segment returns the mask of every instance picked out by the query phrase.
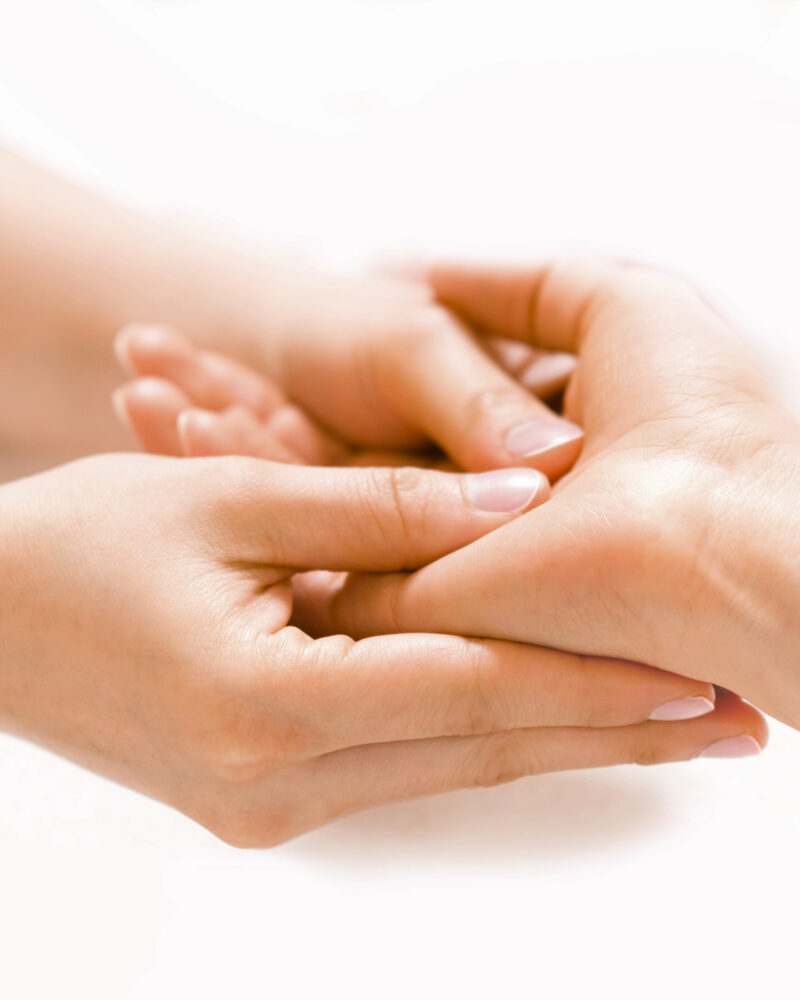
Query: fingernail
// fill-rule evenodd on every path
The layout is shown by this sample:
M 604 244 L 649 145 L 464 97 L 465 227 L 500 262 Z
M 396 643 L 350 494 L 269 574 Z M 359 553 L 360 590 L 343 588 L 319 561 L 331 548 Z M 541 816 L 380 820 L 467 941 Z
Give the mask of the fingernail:
M 650 713 L 649 719 L 655 721 L 677 721 L 690 719 L 704 715 L 714 710 L 714 703 L 707 698 L 698 696 L 699 697 L 688 697 L 667 702 L 659 706 Z
M 505 444 L 510 453 L 520 457 L 529 457 L 582 437 L 583 431 L 579 426 L 557 417 L 543 417 L 529 420 L 512 428 L 507 434 Z
M 576 366 L 576 359 L 574 355 L 558 352 L 554 352 L 538 357 L 525 368 L 519 377 L 522 384 L 529 388 L 544 386 L 557 386 L 565 381 L 572 373 Z
M 111 399 L 112 407 L 117 417 L 124 427 L 132 431 L 132 427 L 124 401 L 125 392 L 123 388 L 118 388 L 112 392 Z
M 760 753 L 762 748 L 754 738 L 748 735 L 740 736 L 722 739 L 711 744 L 700 753 L 699 757 L 722 758 L 736 758 L 756 755 Z
M 481 511 L 499 513 L 508 513 L 522 509 L 529 505 L 547 482 L 546 477 L 534 470 L 526 469 L 505 469 L 473 474 L 464 475 L 464 491 L 471 505 Z
M 138 349 L 161 348 L 167 341 L 169 334 L 165 328 L 157 325 L 140 322 L 131 322 L 125 326 L 117 333 L 113 344 L 115 356 L 122 367 L 129 371 L 133 370 L 130 348 L 132 340 L 136 340 Z
M 177 425 L 179 433 L 185 433 L 190 425 L 192 430 L 209 431 L 216 429 L 219 423 L 219 415 L 211 411 L 198 407 L 191 407 L 181 411 L 177 418 Z

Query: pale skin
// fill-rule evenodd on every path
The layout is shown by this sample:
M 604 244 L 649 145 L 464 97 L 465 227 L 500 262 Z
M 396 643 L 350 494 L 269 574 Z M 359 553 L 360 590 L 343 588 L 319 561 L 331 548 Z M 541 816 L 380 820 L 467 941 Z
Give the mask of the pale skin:
M 483 349 L 484 342 L 422 289 L 399 282 L 355 282 L 265 268 L 262 261 L 178 238 L 3 156 L 0 190 L 1 424 L 8 471 L 20 458 L 42 465 L 124 442 L 104 413 L 114 376 L 109 351 L 111 329 L 133 316 L 157 315 L 186 328 L 206 347 L 219 346 L 260 368 L 239 411 L 262 423 L 259 448 L 282 462 L 222 457 L 187 462 L 173 457 L 99 455 L 3 486 L 0 492 L 0 726 L 175 806 L 233 844 L 272 845 L 348 811 L 452 788 L 493 784 L 526 773 L 618 763 L 690 759 L 745 731 L 762 746 L 767 736 L 760 714 L 731 695 L 717 696 L 711 684 L 646 666 L 498 641 L 413 633 L 354 640 L 343 635 L 313 639 L 293 625 L 293 584 L 306 570 L 392 573 L 422 566 L 502 526 L 547 499 L 550 487 L 536 467 L 557 479 L 578 455 L 583 433 L 542 406 Z M 219 353 L 205 350 L 205 383 L 176 387 L 174 371 L 149 386 L 164 433 L 160 450 L 174 457 L 198 438 L 196 425 L 163 404 L 186 390 L 228 412 L 232 400 L 214 395 L 232 369 Z M 358 464 L 372 447 L 391 466 L 401 452 L 436 444 L 466 469 L 497 471 L 471 475 L 405 468 L 321 468 L 304 464 L 310 460 Z M 562 355 L 517 354 L 493 341 L 490 348 L 542 393 L 558 387 L 573 363 Z M 117 404 L 135 426 L 137 384 Z
M 581 449 L 582 429 L 559 418 L 528 390 L 545 396 L 562 385 L 574 365 L 570 354 L 536 352 L 493 338 L 479 338 L 451 312 L 439 306 L 423 283 L 379 278 L 340 277 L 309 268 L 287 267 L 264 256 L 121 209 L 0 151 L 0 475 L 10 476 L 91 453 L 127 448 L 130 441 L 108 414 L 108 398 L 118 379 L 110 347 L 114 332 L 127 321 L 156 319 L 184 330 L 195 342 L 252 365 L 307 412 L 284 412 L 282 426 L 272 428 L 272 438 L 304 443 L 308 460 L 329 461 L 330 449 L 314 450 L 315 429 L 325 440 L 351 447 L 421 453 L 437 445 L 462 468 L 472 471 L 527 465 L 556 478 L 568 469 Z M 539 442 L 533 451 L 507 448 L 509 431 L 532 423 Z
M 576 351 L 579 364 L 566 393 L 566 414 L 586 427 L 585 447 L 573 470 L 556 485 L 552 501 L 491 535 L 413 573 L 393 576 L 312 574 L 296 580 L 297 620 L 316 634 L 341 631 L 358 636 L 409 629 L 496 637 L 649 662 L 733 689 L 775 717 L 800 729 L 800 692 L 796 652 L 800 645 L 800 513 L 800 430 L 722 318 L 685 282 L 659 271 L 595 262 L 568 261 L 528 270 L 433 269 L 429 279 L 440 299 L 476 326 L 544 348 Z M 229 430 L 224 413 L 203 420 L 216 434 L 193 442 L 194 452 L 258 449 L 257 420 L 251 416 L 250 434 Z M 727 748 L 732 755 L 758 752 L 745 731 Z M 128 368 L 134 370 L 136 332 L 122 334 Z M 187 367 L 209 365 L 205 356 L 184 342 Z M 138 427 L 144 441 L 148 414 L 140 412 Z M 135 395 L 135 383 L 120 393 Z M 165 416 L 150 410 L 152 422 Z
M 292 572 L 305 568 L 385 572 L 427 562 L 514 517 L 479 511 L 469 501 L 470 481 L 456 474 L 404 469 L 326 469 L 237 458 L 182 460 L 145 456 L 98 456 L 3 487 L 0 521 L 4 566 L 0 607 L 0 725 L 174 806 L 237 846 L 269 846 L 351 811 L 386 802 L 462 787 L 495 784 L 517 776 L 522 758 L 528 773 L 614 764 L 688 759 L 745 730 L 763 744 L 767 735 L 760 715 L 731 695 L 716 696 L 710 685 L 644 666 L 560 653 L 527 645 L 438 635 L 385 636 L 356 641 L 342 635 L 314 640 L 292 625 Z M 547 497 L 546 481 L 527 469 L 524 474 L 540 486 L 527 508 Z
M 780 405 L 752 357 L 732 336 L 728 325 L 685 281 L 649 269 L 568 261 L 526 270 L 434 268 L 429 279 L 439 298 L 477 326 L 545 348 L 576 351 L 579 365 L 566 393 L 566 414 L 586 429 L 585 447 L 572 471 L 557 484 L 550 503 L 486 538 L 412 574 L 389 577 L 349 577 L 339 589 L 326 583 L 305 594 L 302 621 L 318 633 L 341 629 L 355 635 L 409 628 L 497 637 L 644 661 L 729 687 L 778 719 L 800 729 L 800 686 L 797 651 L 800 646 L 800 432 L 795 418 Z M 450 595 L 447 603 L 434 600 L 444 590 Z

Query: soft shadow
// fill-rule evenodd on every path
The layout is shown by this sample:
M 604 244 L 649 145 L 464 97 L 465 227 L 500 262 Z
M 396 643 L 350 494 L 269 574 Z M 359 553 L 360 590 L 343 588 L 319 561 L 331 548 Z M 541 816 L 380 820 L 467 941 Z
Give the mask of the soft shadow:
M 651 831 L 664 828 L 670 817 L 667 784 L 641 782 L 641 773 L 621 768 L 615 771 L 562 773 L 533 777 L 494 789 L 457 792 L 433 798 L 378 808 L 340 820 L 295 841 L 294 850 L 305 859 L 339 866 L 398 862 L 406 856 L 415 863 L 491 863 L 493 859 L 503 864 L 516 859 L 551 861 L 575 853 L 597 853 L 646 836 Z

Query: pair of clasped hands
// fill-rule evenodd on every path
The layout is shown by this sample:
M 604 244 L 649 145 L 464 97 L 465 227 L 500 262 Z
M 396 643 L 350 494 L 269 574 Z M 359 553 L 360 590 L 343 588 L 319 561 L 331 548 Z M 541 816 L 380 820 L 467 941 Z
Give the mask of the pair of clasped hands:
M 18 531 L 39 533 L 59 556 L 48 575 L 36 581 L 41 604 L 9 628 L 37 643 L 38 669 L 18 691 L 20 730 L 48 684 L 49 721 L 36 709 L 37 738 L 106 774 L 170 803 L 236 846 L 273 845 L 340 815 L 380 803 L 560 769 L 750 755 L 767 743 L 762 711 L 800 727 L 800 503 L 800 431 L 725 322 L 685 281 L 643 267 L 577 260 L 515 270 L 449 266 L 431 269 L 422 280 L 331 281 L 293 292 L 303 307 L 238 358 L 193 343 L 188 332 L 137 323 L 118 334 L 117 353 L 131 379 L 115 393 L 115 408 L 149 455 L 98 456 L 14 485 L 31 517 Z M 51 641 L 68 617 L 74 639 L 68 649 Z M 70 517 L 51 518 L 48 509 L 70 504 Z M 563 417 L 540 400 L 563 398 Z M 15 572 L 28 573 L 24 544 Z

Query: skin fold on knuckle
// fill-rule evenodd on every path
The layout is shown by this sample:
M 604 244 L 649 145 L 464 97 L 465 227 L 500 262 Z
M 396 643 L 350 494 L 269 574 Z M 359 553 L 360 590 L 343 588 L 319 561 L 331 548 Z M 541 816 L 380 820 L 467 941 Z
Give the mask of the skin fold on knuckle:
M 474 752 L 468 769 L 466 785 L 477 787 L 492 787 L 512 782 L 529 775 L 544 773 L 548 768 L 539 744 L 539 734 L 525 729 L 512 732 L 501 733 L 479 738 L 479 746 Z
M 424 536 L 431 501 L 429 479 L 429 474 L 410 467 L 394 467 L 367 470 L 359 502 L 353 506 L 359 521 L 363 518 L 373 525 L 377 537 L 393 551 L 400 547 L 406 552 Z M 403 560 L 400 567 L 387 565 L 387 568 L 412 568 L 413 560 Z
M 659 739 L 649 724 L 645 724 L 640 727 L 641 731 L 632 737 L 628 749 L 627 762 L 643 767 L 651 767 L 655 765 L 676 761 L 688 760 L 697 753 L 693 747 L 683 745 L 675 739 L 675 732 L 671 740 Z
M 452 691 L 450 709 L 445 719 L 443 736 L 476 736 L 494 733 L 500 728 L 500 719 L 504 681 L 507 688 L 511 678 L 504 676 L 502 665 L 496 662 L 498 656 L 493 656 L 490 648 L 479 640 L 457 639 L 458 679 Z
M 285 696 L 280 693 L 271 697 L 269 687 L 257 682 L 245 683 L 226 683 L 223 691 L 218 691 L 205 707 L 194 725 L 193 750 L 196 771 L 209 776 L 221 789 L 240 789 L 276 774 L 313 753 L 314 738 L 301 711 L 287 710 Z
M 224 728 L 220 726 L 207 735 L 196 755 L 199 769 L 211 776 L 219 786 L 234 788 L 245 786 L 265 776 L 269 771 L 278 769 L 281 754 L 280 741 L 274 738 L 265 741 L 254 737 L 251 724 L 242 722 L 229 722 Z
M 302 663 L 296 671 L 292 702 L 293 712 L 297 718 L 306 721 L 305 739 L 299 757 L 306 760 L 339 748 L 348 736 L 348 713 L 351 703 L 359 696 L 348 687 L 358 675 L 363 659 L 359 643 L 348 635 L 336 634 L 313 640 Z

